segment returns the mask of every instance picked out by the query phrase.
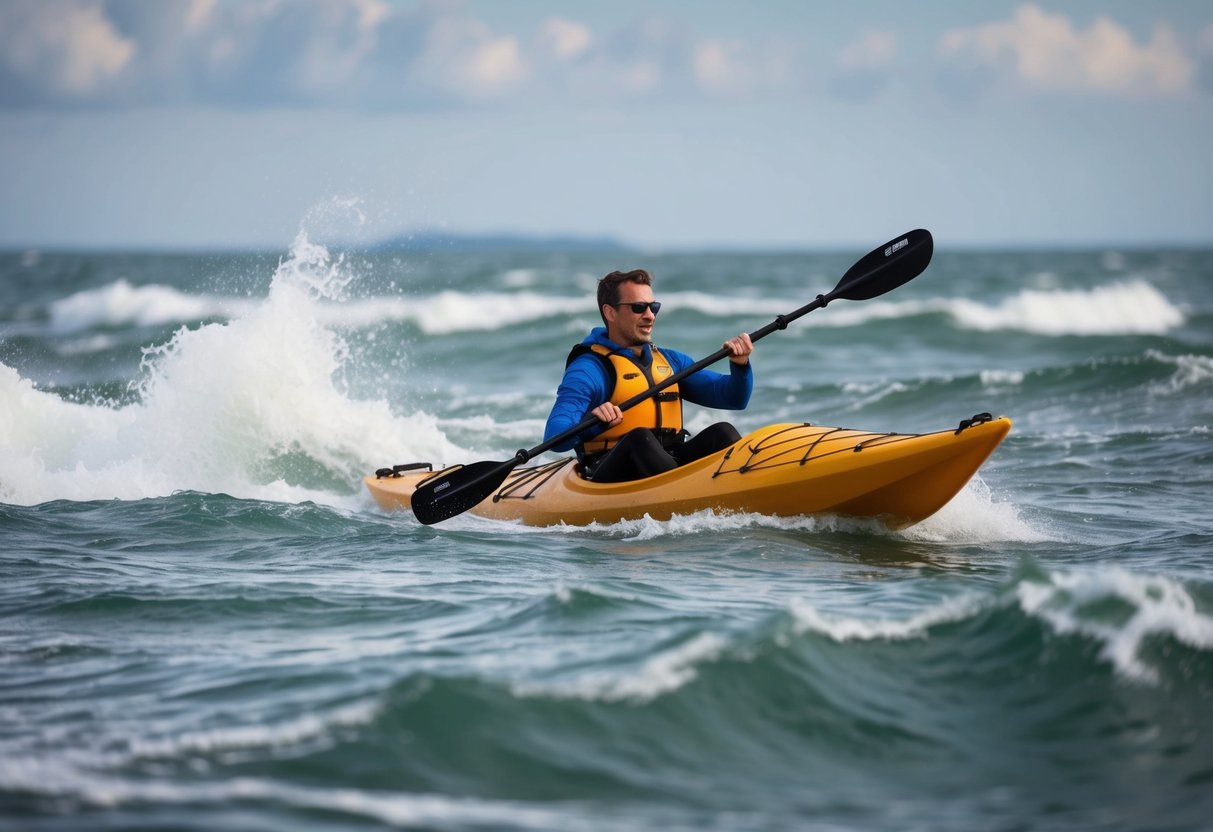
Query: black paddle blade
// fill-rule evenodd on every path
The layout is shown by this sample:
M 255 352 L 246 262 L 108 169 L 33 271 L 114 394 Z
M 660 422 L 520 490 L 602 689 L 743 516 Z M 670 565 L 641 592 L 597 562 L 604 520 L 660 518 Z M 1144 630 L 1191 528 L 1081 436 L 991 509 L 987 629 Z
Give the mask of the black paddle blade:
M 864 300 L 873 298 L 895 289 L 922 273 L 930 262 L 933 252 L 933 238 L 929 231 L 921 228 L 902 235 L 875 249 L 852 266 L 828 297 L 832 299 Z
M 417 519 L 423 524 L 430 525 L 463 513 L 489 497 L 504 481 L 517 464 L 517 459 L 504 462 L 483 461 L 464 466 L 453 467 L 442 471 L 427 479 L 415 490 L 411 498 L 411 508 Z

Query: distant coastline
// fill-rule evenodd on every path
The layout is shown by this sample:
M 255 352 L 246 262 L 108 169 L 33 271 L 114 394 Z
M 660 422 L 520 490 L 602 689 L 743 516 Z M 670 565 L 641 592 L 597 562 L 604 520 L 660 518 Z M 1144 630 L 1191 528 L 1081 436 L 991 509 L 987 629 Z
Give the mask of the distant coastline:
M 560 251 L 594 251 L 615 252 L 634 251 L 632 247 L 615 238 L 604 236 L 493 234 L 454 233 L 439 231 L 419 231 L 398 235 L 370 245 L 368 250 L 380 252 L 452 251 L 473 252 Z

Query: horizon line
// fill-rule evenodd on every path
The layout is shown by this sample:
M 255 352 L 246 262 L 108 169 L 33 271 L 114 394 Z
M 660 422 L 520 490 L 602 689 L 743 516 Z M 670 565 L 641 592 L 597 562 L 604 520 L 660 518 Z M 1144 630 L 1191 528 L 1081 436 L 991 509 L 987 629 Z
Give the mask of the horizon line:
M 398 233 L 365 242 L 340 239 L 312 241 L 331 249 L 370 254 L 499 253 L 548 252 L 595 253 L 628 252 L 658 256 L 669 254 L 719 254 L 826 253 L 867 249 L 884 241 L 805 241 L 682 243 L 637 242 L 607 234 L 488 232 L 448 232 L 418 231 Z M 268 255 L 290 251 L 293 243 L 150 242 L 0 241 L 0 252 L 6 255 L 47 254 L 216 254 Z M 1172 238 L 1039 240 L 1013 238 L 946 242 L 935 236 L 936 248 L 964 251 L 1064 251 L 1087 250 L 1118 251 L 1169 249 L 1213 249 L 1213 239 Z

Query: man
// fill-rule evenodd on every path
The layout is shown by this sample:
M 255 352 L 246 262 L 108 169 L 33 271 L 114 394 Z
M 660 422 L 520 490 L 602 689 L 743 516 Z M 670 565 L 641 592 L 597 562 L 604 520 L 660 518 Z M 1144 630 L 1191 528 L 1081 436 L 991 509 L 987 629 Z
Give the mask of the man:
M 752 388 L 750 357 L 754 346 L 746 332 L 723 343 L 731 353 L 728 375 L 703 368 L 624 412 L 618 405 L 695 362 L 688 354 L 652 347 L 652 330 L 661 304 L 654 300 L 651 275 L 643 269 L 610 273 L 598 282 L 597 301 L 605 327 L 597 327 L 570 353 L 555 403 L 546 423 L 545 441 L 577 425 L 592 413 L 600 424 L 553 448 L 559 450 L 575 449 L 586 477 L 598 482 L 618 482 L 652 476 L 727 447 L 741 438 L 733 426 L 724 422 L 714 424 L 689 440 L 682 426 L 681 400 L 715 408 L 741 410 L 747 406 Z

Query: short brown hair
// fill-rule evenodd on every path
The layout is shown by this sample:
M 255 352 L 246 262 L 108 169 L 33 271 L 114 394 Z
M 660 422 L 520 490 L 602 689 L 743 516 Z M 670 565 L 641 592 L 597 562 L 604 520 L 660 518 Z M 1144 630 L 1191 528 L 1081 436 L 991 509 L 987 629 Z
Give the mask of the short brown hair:
M 628 282 L 652 286 L 652 277 L 645 269 L 636 269 L 627 272 L 613 271 L 599 280 L 597 287 L 597 294 L 598 308 L 605 325 L 606 321 L 605 315 L 602 310 L 602 306 L 614 306 L 619 303 L 621 294 L 620 289 L 621 284 Z

